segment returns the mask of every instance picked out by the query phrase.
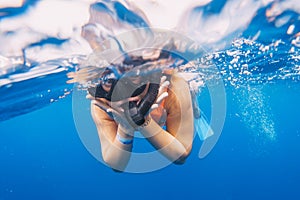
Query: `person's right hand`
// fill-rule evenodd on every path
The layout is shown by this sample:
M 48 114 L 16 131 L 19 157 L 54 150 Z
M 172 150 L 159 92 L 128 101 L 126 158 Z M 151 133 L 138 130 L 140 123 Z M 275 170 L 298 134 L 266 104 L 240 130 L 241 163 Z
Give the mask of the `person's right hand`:
M 105 103 L 104 103 L 102 99 L 93 97 L 92 95 L 88 94 L 86 97 L 86 98 L 91 100 L 91 103 L 97 106 L 103 110 L 108 113 L 111 113 L 114 120 L 122 130 L 124 132 L 128 134 L 133 134 L 135 128 L 129 123 L 124 113 L 124 109 L 121 107 L 117 105 L 113 104 L 113 107 Z
M 133 135 L 134 132 L 136 127 L 129 122 L 128 119 L 125 114 L 123 109 L 117 109 L 111 107 L 106 110 L 109 113 L 111 113 L 114 119 L 117 123 L 120 129 L 121 127 L 122 131 L 123 132 L 129 135 Z

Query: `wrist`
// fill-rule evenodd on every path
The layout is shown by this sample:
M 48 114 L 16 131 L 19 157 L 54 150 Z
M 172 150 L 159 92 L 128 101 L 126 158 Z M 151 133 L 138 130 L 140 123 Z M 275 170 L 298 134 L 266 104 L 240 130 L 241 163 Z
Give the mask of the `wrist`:
M 143 137 L 150 138 L 152 137 L 155 136 L 163 131 L 163 129 L 151 118 L 153 117 L 147 117 L 144 124 L 143 124 L 137 129 L 145 136 Z
M 133 139 L 134 133 L 134 131 L 130 129 L 131 130 L 129 130 L 125 128 L 120 125 L 118 127 L 117 134 L 119 134 L 122 138 L 129 139 Z
M 117 133 L 116 137 L 119 142 L 125 145 L 131 145 L 133 142 L 133 137 L 129 137 L 131 138 L 121 136 L 121 134 L 117 132 Z
M 133 142 L 133 138 L 133 133 L 132 133 L 128 134 L 128 130 L 125 129 L 120 125 L 119 124 L 116 136 L 116 139 L 121 143 L 125 145 L 131 145 Z M 132 134 L 131 136 L 130 134 L 131 134 Z
M 145 122 L 141 125 L 140 124 L 139 129 L 141 129 L 146 127 L 151 123 L 149 122 L 153 121 L 152 117 L 149 115 L 148 114 L 145 118 Z

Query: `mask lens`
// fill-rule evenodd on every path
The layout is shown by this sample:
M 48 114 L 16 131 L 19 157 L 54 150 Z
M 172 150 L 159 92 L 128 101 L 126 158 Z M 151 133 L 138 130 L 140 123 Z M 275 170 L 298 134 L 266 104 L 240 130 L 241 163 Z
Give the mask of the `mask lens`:
M 102 84 L 107 86 L 111 86 L 115 81 L 116 83 L 116 79 L 104 79 L 103 81 L 102 79 Z
M 116 82 L 118 78 L 117 77 L 113 72 L 112 70 L 111 72 L 104 75 L 102 79 L 101 83 L 106 86 L 110 86 Z

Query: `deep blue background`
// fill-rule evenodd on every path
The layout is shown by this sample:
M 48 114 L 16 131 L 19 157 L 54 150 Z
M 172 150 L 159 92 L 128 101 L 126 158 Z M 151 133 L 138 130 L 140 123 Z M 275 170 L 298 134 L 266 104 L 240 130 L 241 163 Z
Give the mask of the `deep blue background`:
M 203 160 L 198 159 L 198 152 L 201 142 L 196 137 L 192 153 L 186 163 L 181 166 L 171 165 L 161 170 L 146 174 L 138 174 L 116 173 L 102 164 L 90 155 L 81 142 L 75 128 L 72 113 L 72 97 L 68 96 L 42 109 L 4 121 L 0 122 L 0 200 L 23 199 L 188 199 L 300 199 L 300 119 L 298 115 L 300 111 L 300 84 L 288 80 L 264 86 L 263 91 L 268 101 L 264 103 L 272 109 L 270 114 L 274 117 L 276 140 L 268 140 L 264 137 L 259 136 L 244 123 L 240 115 L 235 115 L 240 112 L 238 99 L 246 98 L 233 88 L 227 88 L 227 116 L 223 132 L 217 144 L 211 153 Z M 267 22 L 265 15 L 265 10 L 268 6 L 259 10 L 246 30 L 241 34 L 245 38 L 250 38 L 260 30 L 259 43 L 268 44 L 279 39 L 285 41 L 289 44 L 294 37 L 285 33 L 290 24 L 295 24 L 295 33 L 299 31 L 299 14 L 289 10 L 282 13 L 278 18 L 291 15 L 291 20 L 282 27 L 276 27 L 274 22 Z M 32 6 L 36 5 L 37 0 L 27 0 L 22 8 L 8 8 L 0 9 L 0 20 L 24 13 Z M 205 13 L 203 17 L 218 14 L 226 2 L 221 0 L 196 9 Z M 254 56 L 253 64 L 267 69 L 276 70 L 270 63 L 261 64 L 267 59 L 256 56 L 258 51 L 251 51 Z M 281 67 L 286 64 L 288 68 L 292 68 L 300 62 L 296 59 L 289 60 L 282 54 L 278 54 L 281 59 L 277 67 Z M 204 110 L 209 111 L 209 102 L 207 105 L 207 94 L 205 90 L 202 97 Z M 287 47 L 284 53 L 291 48 Z
M 299 93 L 300 85 L 296 83 L 284 82 L 265 86 L 264 90 L 270 100 L 269 105 L 275 118 L 275 125 L 277 137 L 275 141 L 266 141 L 264 145 L 258 145 L 253 135 L 235 114 L 238 110 L 232 93 L 233 89 L 227 89 L 227 116 L 225 126 L 219 141 L 211 153 L 203 160 L 198 159 L 198 150 L 201 144 L 199 140 L 195 140 L 192 154 L 184 165 L 180 166 L 172 165 L 164 169 L 149 174 L 138 174 L 116 173 L 99 162 L 89 154 L 80 141 L 74 125 L 72 113 L 72 100 L 71 96 L 54 103 L 50 106 L 0 123 L 0 199 L 124 199 L 244 199 L 300 199 L 300 193 L 300 170 L 299 156 L 300 148 L 299 107 L 300 97 Z

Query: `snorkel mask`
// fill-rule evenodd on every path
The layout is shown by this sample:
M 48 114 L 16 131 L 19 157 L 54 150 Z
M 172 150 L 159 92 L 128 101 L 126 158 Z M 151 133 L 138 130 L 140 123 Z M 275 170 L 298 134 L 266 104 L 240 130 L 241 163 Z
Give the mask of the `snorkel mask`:
M 132 70 L 122 75 L 116 67 L 112 65 L 106 68 L 100 79 L 100 83 L 94 87 L 90 87 L 88 91 L 91 95 L 97 98 L 103 98 L 113 103 L 117 103 L 124 108 L 126 116 L 134 122 L 138 126 L 142 125 L 145 121 L 144 117 L 148 112 L 151 107 L 155 101 L 157 97 L 160 84 L 160 80 L 162 75 L 162 70 L 158 69 L 150 71 L 147 75 L 142 74 L 140 70 Z M 137 96 L 141 96 L 140 101 L 134 100 L 130 100 Z
M 111 102 L 119 101 L 122 100 L 137 96 L 143 93 L 147 87 L 147 83 L 149 83 L 149 87 L 153 83 L 160 84 L 160 78 L 161 78 L 163 69 L 167 67 L 170 68 L 174 68 L 178 65 L 182 64 L 183 59 L 179 56 L 167 50 L 161 49 L 158 57 L 149 57 L 145 58 L 144 56 L 129 56 L 126 52 L 124 55 L 124 59 L 121 64 L 111 64 L 105 69 L 100 78 L 100 83 L 94 87 L 90 87 L 88 90 L 91 95 L 97 98 L 103 98 Z M 131 79 L 135 77 L 141 78 L 140 83 L 136 84 Z M 179 63 L 176 62 L 176 57 L 178 57 Z M 176 48 L 174 47 L 168 47 L 171 48 Z
M 114 88 L 118 81 L 121 77 L 121 75 L 115 67 L 111 66 L 110 66 L 106 68 L 106 69 L 103 73 L 101 78 L 100 79 L 100 83 L 99 83 L 94 87 L 92 87 L 88 88 L 88 90 L 89 94 L 96 98 L 103 98 L 109 101 L 111 101 L 111 97 L 114 90 Z
M 134 124 L 140 126 L 145 122 L 145 116 L 155 101 L 157 97 L 160 84 L 160 80 L 162 73 L 161 69 L 153 73 L 146 79 L 138 80 L 139 83 L 134 83 L 134 79 L 141 77 L 125 76 L 120 76 L 114 68 L 111 67 L 106 70 L 106 74 L 102 78 L 101 83 L 94 87 L 89 88 L 88 91 L 92 96 L 99 98 L 104 98 L 109 101 L 114 102 L 118 102 L 124 108 L 127 118 L 134 122 Z M 131 102 L 130 98 L 139 96 L 139 95 L 143 96 L 139 102 L 135 100 Z
M 150 89 L 151 84 L 159 84 L 160 79 L 162 74 L 162 70 L 157 70 L 153 72 L 146 77 L 144 76 L 140 76 L 138 72 L 134 72 L 125 74 L 126 75 L 121 75 L 115 67 L 109 66 L 104 72 L 100 80 L 99 84 L 94 87 L 88 88 L 88 92 L 94 97 L 99 98 L 103 98 L 109 101 L 114 102 L 123 100 L 138 96 L 144 93 L 147 88 Z

